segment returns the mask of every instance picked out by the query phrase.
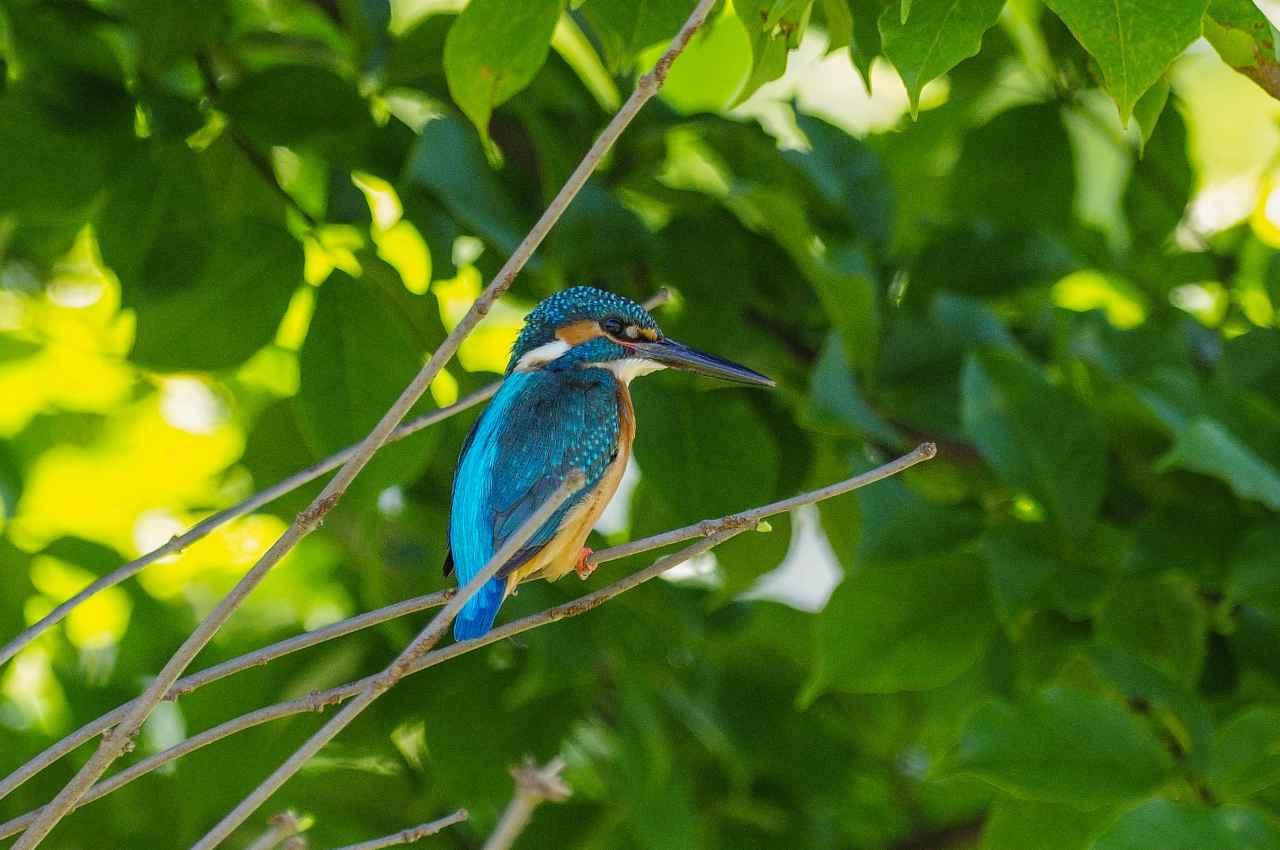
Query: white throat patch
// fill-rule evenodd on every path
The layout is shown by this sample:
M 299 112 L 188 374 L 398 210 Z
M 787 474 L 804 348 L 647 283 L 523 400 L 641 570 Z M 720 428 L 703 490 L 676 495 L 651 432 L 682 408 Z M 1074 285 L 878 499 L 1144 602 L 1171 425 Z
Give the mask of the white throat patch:
M 625 385 L 629 385 L 632 379 L 667 368 L 666 366 L 651 360 L 639 358 L 626 358 L 619 360 L 615 360 L 593 365 L 609 370 Z
M 570 345 L 563 340 L 557 339 L 539 346 L 525 353 L 516 364 L 515 371 L 528 371 L 550 363 L 558 358 L 570 349 Z

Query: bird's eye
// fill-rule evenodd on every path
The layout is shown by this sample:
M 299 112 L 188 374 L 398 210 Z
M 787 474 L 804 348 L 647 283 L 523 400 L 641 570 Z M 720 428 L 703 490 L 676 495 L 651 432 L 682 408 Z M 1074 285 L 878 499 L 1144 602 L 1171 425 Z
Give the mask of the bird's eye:
M 613 336 L 618 336 L 622 334 L 624 329 L 623 322 L 617 318 L 607 318 L 602 324 L 603 329 L 609 334 Z

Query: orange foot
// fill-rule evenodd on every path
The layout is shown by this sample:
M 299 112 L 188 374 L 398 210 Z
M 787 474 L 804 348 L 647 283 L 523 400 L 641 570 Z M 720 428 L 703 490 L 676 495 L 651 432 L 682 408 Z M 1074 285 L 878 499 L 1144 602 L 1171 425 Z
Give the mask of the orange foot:
M 574 569 L 581 580 L 586 580 L 594 571 L 597 565 L 589 560 L 593 553 L 593 549 L 583 546 Z

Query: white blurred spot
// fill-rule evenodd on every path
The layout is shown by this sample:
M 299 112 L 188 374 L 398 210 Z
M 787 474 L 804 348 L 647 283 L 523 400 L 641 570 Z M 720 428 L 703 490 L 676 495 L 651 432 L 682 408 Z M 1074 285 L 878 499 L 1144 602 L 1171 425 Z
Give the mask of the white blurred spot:
M 1195 313 L 1209 311 L 1215 306 L 1215 300 L 1212 294 L 1204 287 L 1198 284 L 1186 284 L 1174 288 L 1170 293 L 1169 298 L 1173 305 L 1188 312 Z
M 673 583 L 686 584 L 692 584 L 709 588 L 716 588 L 722 585 L 722 578 L 719 572 L 718 562 L 713 553 L 707 552 L 674 567 L 662 574 L 662 578 Z
M 396 517 L 402 514 L 405 508 L 406 502 L 403 490 L 398 486 L 391 486 L 380 492 L 377 498 L 377 506 L 380 513 L 388 517 Z
M 792 513 L 792 536 L 789 550 L 785 559 L 777 568 L 761 577 L 754 586 L 742 596 L 748 599 L 767 599 L 780 602 L 801 610 L 813 612 L 822 609 L 842 577 L 843 572 L 819 522 L 817 509 L 810 505 L 800 508 Z
M 151 510 L 141 514 L 135 522 L 133 530 L 133 539 L 135 550 L 140 553 L 149 552 L 165 544 L 174 536 L 182 533 L 186 527 L 173 515 L 165 510 Z M 161 560 L 169 560 L 178 556 L 175 554 Z
M 58 306 L 71 309 L 81 309 L 91 306 L 99 301 L 104 292 L 104 286 L 100 281 L 68 279 L 54 282 L 48 290 L 48 296 L 51 301 Z
M 484 243 L 476 237 L 463 235 L 456 238 L 452 244 L 451 257 L 453 264 L 460 268 L 471 264 L 480 257 L 484 250 Z
M 227 418 L 227 411 L 219 398 L 201 381 L 190 378 L 175 378 L 164 381 L 160 406 L 162 416 L 169 425 L 186 432 L 200 435 L 213 433 Z

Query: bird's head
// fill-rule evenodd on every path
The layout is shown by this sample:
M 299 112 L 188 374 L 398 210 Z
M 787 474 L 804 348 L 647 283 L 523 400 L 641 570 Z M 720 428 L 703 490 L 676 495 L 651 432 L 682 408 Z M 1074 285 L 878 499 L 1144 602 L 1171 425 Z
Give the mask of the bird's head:
M 528 316 L 513 349 L 507 372 L 567 368 L 591 365 L 608 369 L 625 383 L 638 376 L 669 367 L 686 370 L 730 381 L 772 387 L 775 383 L 767 377 L 743 366 L 691 348 L 666 337 L 650 314 L 639 304 L 627 298 L 592 287 L 578 286 L 561 291 L 543 300 Z

